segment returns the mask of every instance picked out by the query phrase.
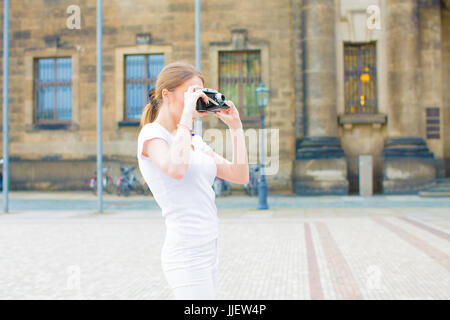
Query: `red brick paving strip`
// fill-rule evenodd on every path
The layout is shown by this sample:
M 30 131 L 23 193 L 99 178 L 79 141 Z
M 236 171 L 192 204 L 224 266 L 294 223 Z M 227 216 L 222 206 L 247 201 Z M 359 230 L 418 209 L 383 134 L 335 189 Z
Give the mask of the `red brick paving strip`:
M 418 221 L 405 217 L 399 217 L 399 219 L 403 220 L 420 228 L 430 232 L 431 233 L 445 240 L 450 241 L 450 235 L 445 233 L 445 232 L 435 229 Z
M 329 270 L 333 281 L 333 285 L 338 299 L 346 300 L 353 299 L 362 299 L 362 296 L 348 264 L 325 223 L 321 222 L 316 222 L 316 227 L 319 234 Z
M 324 300 L 320 279 L 320 275 L 317 260 L 310 229 L 309 223 L 305 223 L 304 225 L 307 255 L 308 267 L 309 282 L 310 290 L 310 295 L 312 300 Z
M 390 223 L 383 219 L 379 218 L 371 218 L 376 222 L 388 229 L 397 235 L 404 240 L 420 250 L 436 261 L 449 271 L 450 269 L 450 256 L 439 250 L 430 245 L 421 239 L 397 226 Z

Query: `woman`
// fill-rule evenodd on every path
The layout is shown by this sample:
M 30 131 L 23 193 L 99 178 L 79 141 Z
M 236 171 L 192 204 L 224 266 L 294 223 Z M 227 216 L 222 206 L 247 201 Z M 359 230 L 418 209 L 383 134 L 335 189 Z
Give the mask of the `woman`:
M 208 114 L 196 112 L 197 99 L 203 99 L 207 102 L 207 96 L 199 89 L 204 88 L 204 78 L 191 64 L 176 62 L 164 66 L 157 79 L 156 87 L 148 105 L 144 108 L 141 120 L 141 128 L 138 139 L 138 161 L 140 170 L 155 199 L 162 210 L 162 214 L 165 219 L 166 233 L 164 244 L 161 253 L 161 263 L 165 277 L 173 291 L 175 299 L 215 299 L 218 261 L 217 249 L 218 227 L 217 209 L 215 203 L 215 195 L 212 186 L 216 176 L 237 184 L 246 184 L 249 179 L 249 173 L 247 153 L 242 125 L 237 109 L 231 101 L 226 102 L 231 108 L 213 113 L 228 126 L 231 134 L 233 150 L 233 160 L 229 161 L 216 153 L 202 140 L 201 136 L 192 133 L 193 119 Z

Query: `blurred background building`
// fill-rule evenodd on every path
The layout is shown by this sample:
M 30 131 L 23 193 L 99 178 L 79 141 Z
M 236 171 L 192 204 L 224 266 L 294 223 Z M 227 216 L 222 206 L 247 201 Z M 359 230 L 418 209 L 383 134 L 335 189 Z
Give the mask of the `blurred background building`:
M 358 192 L 358 155 L 372 155 L 374 160 L 374 192 L 386 194 L 399 193 L 416 193 L 437 178 L 449 177 L 450 171 L 450 0 L 209 0 L 202 2 L 202 70 L 206 80 L 206 87 L 218 89 L 237 104 L 245 128 L 259 128 L 258 110 L 255 105 L 254 90 L 262 79 L 272 91 L 266 115 L 266 128 L 279 128 L 280 165 L 278 174 L 266 177 L 270 191 L 290 191 L 299 194 L 349 194 Z M 96 150 L 96 0 L 15 0 L 11 2 L 10 115 L 11 189 L 85 189 L 95 168 Z M 147 95 L 163 65 L 180 59 L 195 64 L 194 0 L 105 0 L 104 4 L 103 69 L 103 97 L 104 163 L 116 170 L 122 164 L 136 164 L 136 146 L 141 110 L 147 102 Z M 71 14 L 66 11 L 71 4 L 80 7 L 80 29 L 69 29 L 67 24 Z M 210 116 L 203 118 L 203 130 L 210 128 L 226 129 L 219 119 Z

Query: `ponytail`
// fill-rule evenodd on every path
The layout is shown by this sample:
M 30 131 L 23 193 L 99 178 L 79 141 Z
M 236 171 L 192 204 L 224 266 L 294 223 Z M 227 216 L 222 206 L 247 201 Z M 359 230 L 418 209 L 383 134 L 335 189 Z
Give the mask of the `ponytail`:
M 145 124 L 153 122 L 156 118 L 157 114 L 159 110 L 159 105 L 158 101 L 154 99 L 155 90 L 151 90 L 149 93 L 149 102 L 143 109 L 143 110 L 140 122 L 140 127 L 142 128 Z
M 144 107 L 140 121 L 140 125 L 142 128 L 145 124 L 153 122 L 156 118 L 158 112 L 159 106 L 153 102 L 154 103 L 150 102 Z

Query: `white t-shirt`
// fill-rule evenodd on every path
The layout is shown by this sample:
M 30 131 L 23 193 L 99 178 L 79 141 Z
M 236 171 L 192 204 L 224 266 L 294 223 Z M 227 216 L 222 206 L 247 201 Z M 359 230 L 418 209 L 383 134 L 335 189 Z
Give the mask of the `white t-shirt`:
M 138 148 L 137 153 L 139 168 L 156 201 L 162 210 L 162 215 L 165 219 L 166 231 L 166 241 L 184 246 L 194 246 L 203 244 L 218 237 L 218 222 L 217 209 L 215 203 L 215 193 L 212 187 L 217 173 L 217 168 L 213 158 L 203 153 L 212 149 L 203 140 L 201 136 L 196 134 L 192 136 L 192 144 L 195 150 L 190 149 L 190 162 L 187 170 L 183 178 L 178 180 L 169 176 L 162 171 L 147 157 L 142 154 L 144 142 L 156 137 L 166 140 L 170 148 L 174 137 L 167 129 L 157 122 L 152 122 L 143 126 L 138 137 Z

